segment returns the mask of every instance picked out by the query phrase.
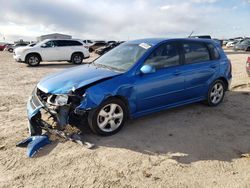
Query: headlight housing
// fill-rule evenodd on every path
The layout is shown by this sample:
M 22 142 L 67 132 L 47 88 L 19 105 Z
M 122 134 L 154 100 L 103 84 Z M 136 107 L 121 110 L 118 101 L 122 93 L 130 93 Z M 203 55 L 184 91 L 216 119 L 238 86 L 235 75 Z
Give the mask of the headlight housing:
M 68 103 L 68 99 L 69 99 L 68 95 L 57 95 L 55 99 L 55 104 L 61 106 L 66 105 Z

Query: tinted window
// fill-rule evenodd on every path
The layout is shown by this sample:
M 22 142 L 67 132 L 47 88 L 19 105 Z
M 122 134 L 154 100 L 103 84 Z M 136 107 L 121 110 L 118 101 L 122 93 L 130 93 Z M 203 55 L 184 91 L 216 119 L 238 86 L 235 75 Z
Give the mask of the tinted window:
M 188 43 L 183 43 L 183 47 L 185 58 L 185 63 L 188 64 L 201 62 L 205 61 L 209 61 L 210 60 L 210 56 L 209 52 L 207 48 L 203 43 L 193 42 L 186 42 Z
M 172 44 L 163 44 L 154 51 L 149 57 L 146 61 L 145 64 L 151 65 L 157 69 L 160 69 L 173 66 L 179 65 L 180 56 L 179 55 L 178 50 L 176 45 Z
M 83 44 L 78 41 L 68 41 L 70 46 L 82 46 Z
M 211 54 L 212 59 L 215 60 L 219 59 L 220 57 L 220 55 L 218 51 L 214 45 L 210 44 L 208 44 L 209 49 Z
M 58 44 L 56 45 L 60 47 L 65 46 L 80 46 L 84 44 L 81 44 L 81 43 L 77 41 L 65 40 L 59 40 L 55 42 Z

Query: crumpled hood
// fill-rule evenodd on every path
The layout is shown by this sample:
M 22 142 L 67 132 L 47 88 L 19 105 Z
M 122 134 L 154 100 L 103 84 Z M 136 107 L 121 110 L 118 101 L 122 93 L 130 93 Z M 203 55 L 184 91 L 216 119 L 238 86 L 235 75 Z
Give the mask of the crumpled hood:
M 82 65 L 73 68 L 67 69 L 63 71 L 53 74 L 47 76 L 40 81 L 37 86 L 38 88 L 47 93 L 60 94 L 66 94 L 70 92 L 70 91 L 87 85 L 99 80 L 122 74 L 122 73 L 117 72 L 102 68 L 97 67 L 92 65 Z

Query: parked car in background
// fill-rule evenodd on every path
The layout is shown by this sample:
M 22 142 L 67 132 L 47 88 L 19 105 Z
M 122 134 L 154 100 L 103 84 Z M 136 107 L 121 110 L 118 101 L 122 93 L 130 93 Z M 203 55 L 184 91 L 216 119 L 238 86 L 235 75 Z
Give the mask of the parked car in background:
M 5 43 L 0 43 L 0 51 L 3 51 L 7 44 Z
M 121 130 L 127 118 L 135 118 L 166 109 L 201 101 L 205 101 L 210 106 L 218 106 L 223 100 L 225 93 L 229 87 L 232 76 L 231 73 L 231 64 L 221 47 L 212 40 L 190 39 L 144 39 L 126 42 L 122 44 L 97 59 L 90 65 L 83 65 L 79 67 L 68 69 L 53 75 L 49 75 L 41 80 L 35 88 L 28 102 L 27 107 L 28 117 L 30 124 L 29 130 L 31 135 L 41 135 L 45 120 L 43 110 L 51 115 L 56 123 L 55 129 L 64 130 L 65 126 L 74 122 L 79 122 L 72 125 L 81 127 L 80 120 L 86 120 L 94 133 L 106 136 L 114 134 Z
M 19 47 L 23 47 L 29 45 L 29 43 L 17 43 L 13 45 L 6 46 L 6 49 L 4 50 L 11 52 L 11 54 L 14 50 L 15 49 Z
M 90 46 L 93 45 L 94 41 L 90 40 L 83 40 L 84 44 L 85 42 L 85 47 L 89 49 Z
M 38 43 L 32 47 L 30 46 L 24 47 L 20 47 L 14 50 L 14 59 L 19 62 L 24 62 L 28 64 L 30 66 L 37 66 L 39 65 L 41 61 L 67 61 L 71 62 L 75 64 L 81 64 L 83 59 L 89 57 L 89 54 L 88 49 L 85 48 L 83 42 L 79 40 L 67 39 L 48 39 Z
M 114 48 L 120 44 L 119 42 L 111 42 L 113 43 L 108 43 L 108 44 L 95 50 L 95 53 L 99 54 L 97 55 L 102 55 L 106 53 Z
M 104 46 L 108 44 L 104 41 L 96 41 L 91 45 L 89 47 L 89 51 L 92 52 L 99 48 Z
M 246 64 L 246 70 L 250 78 L 250 57 L 248 57 Z
M 250 39 L 246 39 L 242 41 L 236 44 L 235 43 L 234 49 L 235 51 L 239 50 L 250 51 Z
M 235 44 L 239 42 L 240 41 L 229 41 L 226 45 L 227 48 L 232 48 L 236 45 Z
M 229 41 L 230 40 L 224 39 L 223 42 L 223 46 L 227 46 L 226 45 Z

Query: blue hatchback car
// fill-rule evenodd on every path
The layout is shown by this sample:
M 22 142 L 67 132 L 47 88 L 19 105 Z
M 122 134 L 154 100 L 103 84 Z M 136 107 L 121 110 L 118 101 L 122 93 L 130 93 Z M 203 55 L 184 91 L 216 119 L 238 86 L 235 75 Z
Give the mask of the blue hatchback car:
M 82 122 L 87 122 L 94 133 L 101 135 L 111 135 L 118 132 L 124 125 L 127 118 L 135 118 L 155 112 L 179 106 L 201 101 L 205 101 L 210 106 L 216 106 L 222 102 L 225 92 L 229 87 L 232 76 L 231 73 L 231 64 L 227 57 L 220 46 L 212 40 L 202 39 L 143 39 L 124 43 L 97 59 L 93 63 L 75 67 L 43 78 L 36 86 L 27 104 L 28 116 L 30 124 L 29 129 L 31 135 L 39 135 L 45 127 L 63 130 L 68 124 L 80 127 Z M 45 123 L 48 115 L 53 119 L 53 125 Z

